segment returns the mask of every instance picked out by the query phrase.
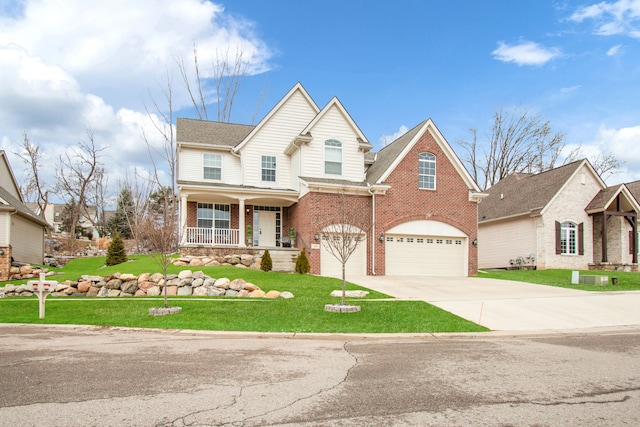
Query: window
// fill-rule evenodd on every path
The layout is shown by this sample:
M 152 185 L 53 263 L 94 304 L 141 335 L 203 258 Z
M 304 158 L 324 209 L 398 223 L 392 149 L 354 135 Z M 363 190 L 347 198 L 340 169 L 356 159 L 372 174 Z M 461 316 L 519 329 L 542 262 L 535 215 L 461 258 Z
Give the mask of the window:
M 419 189 L 426 189 L 435 190 L 436 164 L 436 158 L 434 154 L 428 153 L 419 153 Z
M 204 179 L 215 180 L 221 180 L 222 164 L 222 158 L 221 154 L 204 153 L 203 163 L 204 167 Z
M 276 156 L 262 156 L 261 161 L 261 171 L 262 181 L 276 182 Z
M 226 204 L 215 204 L 214 211 L 214 220 L 215 220 L 214 224 L 216 229 L 230 229 L 230 205 Z
M 561 225 L 561 254 L 577 254 L 577 228 L 576 224 L 569 222 L 563 222 Z
M 422 238 L 418 238 L 416 239 L 417 243 L 424 243 L 424 239 Z
M 407 242 L 409 243 L 413 243 L 414 242 L 414 238 L 407 238 Z
M 213 228 L 213 204 L 209 203 L 197 203 L 197 228 Z
M 342 143 L 339 141 L 334 139 L 330 139 L 325 141 L 325 173 L 327 174 L 342 175 Z

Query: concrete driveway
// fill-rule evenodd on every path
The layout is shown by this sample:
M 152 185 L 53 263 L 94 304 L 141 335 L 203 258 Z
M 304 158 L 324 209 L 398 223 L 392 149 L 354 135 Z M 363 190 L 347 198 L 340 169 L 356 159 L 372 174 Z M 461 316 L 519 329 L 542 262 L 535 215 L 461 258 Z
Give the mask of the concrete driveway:
M 350 282 L 402 299 L 422 300 L 466 319 L 484 326 L 492 330 L 513 331 L 527 331 L 558 330 L 634 326 L 640 325 L 640 291 L 622 292 L 589 292 L 511 281 L 472 277 L 419 277 L 360 276 L 347 278 Z

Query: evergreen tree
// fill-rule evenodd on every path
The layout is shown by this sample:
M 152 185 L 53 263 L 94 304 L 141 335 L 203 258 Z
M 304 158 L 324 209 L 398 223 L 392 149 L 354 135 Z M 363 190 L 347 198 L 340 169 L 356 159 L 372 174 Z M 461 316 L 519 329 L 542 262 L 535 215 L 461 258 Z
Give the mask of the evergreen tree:
M 130 239 L 132 236 L 132 232 L 130 224 L 133 219 L 134 211 L 134 201 L 131 192 L 128 188 L 124 188 L 119 192 L 115 214 L 108 222 L 108 228 L 112 230 L 116 230 L 121 237 L 125 239 Z
M 118 232 L 114 229 L 112 239 L 107 251 L 106 265 L 108 266 L 115 265 L 123 263 L 127 261 L 127 257 L 123 241 Z
M 262 256 L 260 268 L 263 271 L 267 272 L 272 270 L 272 260 L 269 252 L 266 248 Z
M 303 248 L 303 249 L 298 256 L 296 260 L 295 268 L 295 272 L 301 274 L 308 274 L 310 271 L 310 264 L 306 254 L 306 248 Z

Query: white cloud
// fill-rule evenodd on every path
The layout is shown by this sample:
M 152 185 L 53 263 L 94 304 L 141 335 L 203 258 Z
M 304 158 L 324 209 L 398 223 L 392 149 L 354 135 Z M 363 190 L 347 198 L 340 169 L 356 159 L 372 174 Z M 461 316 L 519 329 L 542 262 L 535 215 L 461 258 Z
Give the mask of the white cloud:
M 614 182 L 628 182 L 640 179 L 640 125 L 616 129 L 607 127 L 603 125 L 599 129 L 594 141 L 586 146 L 593 152 L 604 155 L 610 153 L 616 158 L 623 162 L 621 169 L 607 181 Z
M 581 23 L 587 20 L 592 20 L 596 26 L 594 31 L 596 34 L 605 36 L 619 34 L 626 34 L 633 38 L 640 38 L 640 0 L 619 0 L 611 2 L 605 1 L 595 4 L 578 8 L 568 19 Z
M 382 146 L 385 146 L 396 140 L 398 138 L 403 135 L 409 130 L 407 126 L 403 125 L 401 125 L 399 129 L 395 133 L 388 135 L 382 135 L 379 139 L 380 142 Z
M 561 51 L 556 48 L 547 48 L 542 46 L 537 43 L 529 41 L 522 41 L 515 44 L 507 44 L 503 42 L 499 42 L 498 47 L 492 53 L 495 59 L 505 62 L 513 62 L 520 66 L 527 65 L 543 65 L 555 58 L 561 56 Z
M 581 85 L 575 85 L 568 87 L 564 87 L 560 89 L 561 94 L 565 94 L 573 92 L 579 90 L 581 87 Z
M 159 148 L 163 141 L 150 120 L 158 120 L 157 116 L 147 114 L 143 104 L 152 96 L 162 104 L 163 97 L 159 84 L 166 83 L 167 70 L 173 73 L 173 110 L 189 105 L 175 61 L 182 56 L 188 68 L 194 43 L 197 45 L 201 64 L 210 64 L 214 53 L 229 54 L 235 60 L 236 48 L 241 49 L 248 74 L 259 73 L 269 69 L 268 61 L 272 53 L 254 33 L 252 23 L 231 18 L 221 6 L 206 0 L 121 0 L 88 2 L 84 0 L 26 0 L 17 6 L 0 11 L 0 67 L 2 74 L 0 81 L 0 145 L 9 154 L 14 171 L 20 176 L 23 168 L 20 160 L 11 153 L 19 148 L 25 130 L 50 161 L 44 174 L 51 180 L 55 174 L 55 161 L 67 147 L 87 138 L 86 129 L 93 130 L 97 147 L 103 147 L 102 160 L 106 166 L 112 191 L 119 180 L 136 170 L 148 171 L 152 169 L 147 147 L 142 137 L 143 127 L 151 144 Z M 201 71 L 205 77 L 211 75 L 211 68 L 204 67 Z
M 621 52 L 622 46 L 623 45 L 619 44 L 612 47 L 607 51 L 607 55 L 610 56 L 614 56 Z
M 235 57 L 236 47 L 242 49 L 243 57 L 250 74 L 262 72 L 269 68 L 267 62 L 272 54 L 261 40 L 255 36 L 251 23 L 229 17 L 221 6 L 205 0 L 120 0 L 87 2 L 83 0 L 27 0 L 22 14 L 13 18 L 5 18 L 0 21 L 0 45 L 17 44 L 32 56 L 41 58 L 43 63 L 57 66 L 74 76 L 86 92 L 101 93 L 107 102 L 137 108 L 149 89 L 154 90 L 157 82 L 164 82 L 167 69 L 175 69 L 175 61 L 184 58 L 188 66 L 194 43 L 198 46 L 201 64 L 209 64 L 216 51 Z M 203 67 L 203 75 L 208 78 L 212 73 L 209 67 Z

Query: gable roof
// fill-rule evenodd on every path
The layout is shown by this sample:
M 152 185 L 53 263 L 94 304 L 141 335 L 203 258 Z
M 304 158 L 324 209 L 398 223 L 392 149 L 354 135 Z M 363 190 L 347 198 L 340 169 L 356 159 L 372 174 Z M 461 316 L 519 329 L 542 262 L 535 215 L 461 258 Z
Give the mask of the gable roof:
M 594 197 L 585 210 L 590 214 L 605 211 L 614 201 L 619 195 L 624 195 L 629 204 L 625 206 L 621 206 L 621 208 L 626 209 L 630 207 L 632 209 L 636 212 L 640 212 L 640 206 L 637 200 L 626 184 L 619 184 L 619 185 L 608 187 L 602 190 Z
M 636 200 L 636 201 L 640 202 L 640 180 L 636 181 L 635 181 L 628 183 L 625 184 L 627 188 L 628 188 L 630 192 Z
M 0 157 L 2 160 L 3 164 L 8 176 L 10 182 L 6 182 L 2 183 L 3 179 L 0 179 L 0 186 L 10 184 L 13 188 L 4 188 L 7 190 L 15 197 L 17 197 L 23 203 L 23 199 L 14 174 L 10 164 L 7 156 L 4 150 L 0 150 Z
M 49 227 L 48 223 L 38 216 L 21 201 L 16 198 L 8 191 L 4 187 L 0 187 L 0 211 L 6 211 L 13 212 L 33 222 L 35 222 L 44 227 Z
M 337 97 L 333 97 L 327 104 L 314 118 L 305 128 L 300 134 L 305 135 L 309 134 L 314 126 L 333 108 L 337 108 L 344 116 L 346 118 L 347 122 L 357 135 L 360 146 L 365 152 L 370 150 L 373 146 L 368 140 L 347 111 Z
M 584 166 L 599 180 L 601 188 L 606 187 L 588 161 L 580 160 L 549 170 L 537 174 L 521 173 L 513 173 L 498 182 L 487 190 L 488 196 L 478 205 L 479 222 L 530 214 L 542 211 L 556 196 L 574 174 Z
M 176 123 L 176 141 L 183 143 L 189 143 L 206 144 L 214 146 L 225 146 L 230 148 L 234 147 L 243 141 L 256 126 L 250 125 L 235 124 L 184 118 L 177 118 Z
M 378 152 L 376 160 L 367 171 L 367 181 L 371 184 L 379 184 L 383 183 L 394 169 L 398 165 L 417 142 L 426 132 L 430 132 L 436 142 L 466 184 L 469 190 L 476 193 L 481 193 L 481 191 L 456 154 L 430 118 L 422 122 L 401 136 Z
M 299 81 L 293 87 L 270 111 L 250 132 L 238 145 L 234 147 L 233 151 L 237 153 L 276 113 L 295 93 L 300 92 L 317 114 L 320 110 L 317 105 Z

